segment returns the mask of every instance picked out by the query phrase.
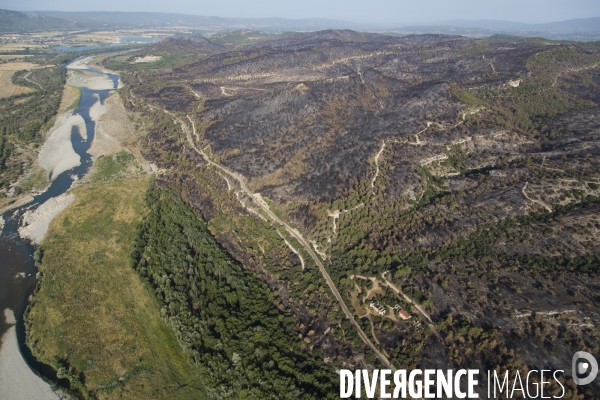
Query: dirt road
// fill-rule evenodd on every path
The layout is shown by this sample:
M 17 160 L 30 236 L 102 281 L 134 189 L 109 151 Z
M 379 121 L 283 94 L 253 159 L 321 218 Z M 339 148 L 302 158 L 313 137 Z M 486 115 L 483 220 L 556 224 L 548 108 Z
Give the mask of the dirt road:
M 188 115 L 187 117 L 192 126 L 192 133 L 190 130 L 184 122 L 169 112 L 179 123 L 180 123 L 186 134 L 189 145 L 211 165 L 235 179 L 239 184 L 243 191 L 254 200 L 257 205 L 266 213 L 271 220 L 283 226 L 288 232 L 293 237 L 299 242 L 314 261 L 344 313 L 356 330 L 361 339 L 375 354 L 380 361 L 389 369 L 396 370 L 384 354 L 378 350 L 355 320 L 352 314 L 346 305 L 342 297 L 321 261 L 312 249 L 309 244 L 299 232 L 277 217 L 261 199 L 249 189 L 240 175 L 214 162 L 200 149 L 195 144 L 191 133 L 198 137 L 193 120 Z

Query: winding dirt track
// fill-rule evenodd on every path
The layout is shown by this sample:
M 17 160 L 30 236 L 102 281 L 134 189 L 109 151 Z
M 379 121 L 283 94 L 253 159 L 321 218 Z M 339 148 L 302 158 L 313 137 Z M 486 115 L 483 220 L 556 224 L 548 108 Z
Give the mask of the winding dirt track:
M 352 314 L 346 305 L 342 297 L 327 271 L 319 258 L 312 249 L 309 244 L 298 231 L 290 226 L 275 215 L 263 201 L 248 188 L 240 175 L 214 162 L 200 149 L 196 146 L 192 137 L 192 133 L 185 122 L 165 110 L 165 111 L 179 122 L 186 134 L 188 142 L 193 149 L 205 159 L 207 163 L 235 179 L 246 194 L 251 197 L 254 201 L 268 216 L 273 221 L 283 226 L 288 232 L 293 237 L 300 243 L 315 262 L 327 284 L 339 303 L 344 313 L 356 330 L 359 336 L 362 340 L 375 354 L 380 361 L 388 368 L 394 371 L 396 370 L 384 354 L 378 350 L 355 320 Z M 187 117 L 192 126 L 193 135 L 198 137 L 193 120 L 188 115 Z
M 430 327 L 432 327 L 433 331 L 436 331 L 436 328 L 430 316 L 422 306 L 415 301 L 408 297 L 404 292 L 385 277 L 387 271 L 381 275 L 389 287 L 404 298 L 408 302 L 414 306 L 427 320 Z
M 526 198 L 532 202 L 536 203 L 545 208 L 549 213 L 553 212 L 552 208 L 546 203 L 544 201 L 536 199 L 529 197 L 527 193 L 526 194 L 526 189 L 528 185 L 528 182 L 526 182 L 521 191 L 525 198 Z
M 32 72 L 28 72 L 23 78 L 27 81 L 38 86 L 42 91 L 44 90 L 42 86 L 36 82 L 28 78 Z
M 379 158 L 385 148 L 385 141 L 383 141 L 382 146 L 379 152 L 376 154 L 375 159 L 376 168 L 376 172 L 371 182 L 372 192 L 373 195 L 374 193 L 374 185 L 379 174 Z

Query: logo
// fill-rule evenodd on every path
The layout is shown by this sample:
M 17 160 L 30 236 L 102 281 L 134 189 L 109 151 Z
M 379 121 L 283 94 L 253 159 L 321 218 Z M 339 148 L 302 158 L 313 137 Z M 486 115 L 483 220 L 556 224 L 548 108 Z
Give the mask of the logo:
M 596 359 L 590 354 L 584 351 L 579 351 L 573 355 L 572 362 L 572 375 L 574 382 L 578 385 L 586 385 L 592 382 L 596 377 L 598 373 L 598 364 Z

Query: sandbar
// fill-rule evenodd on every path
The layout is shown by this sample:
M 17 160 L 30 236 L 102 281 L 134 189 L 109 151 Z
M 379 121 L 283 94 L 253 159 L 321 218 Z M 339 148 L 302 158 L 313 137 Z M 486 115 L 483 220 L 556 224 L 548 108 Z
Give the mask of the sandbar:
M 47 231 L 51 221 L 71 204 L 75 199 L 74 195 L 65 193 L 57 197 L 51 198 L 39 206 L 34 210 L 28 210 L 23 215 L 22 225 L 19 229 L 19 236 L 30 239 L 33 243 L 37 244 L 41 243 Z
M 81 161 L 80 157 L 73 149 L 71 138 L 73 127 L 77 127 L 79 133 L 83 139 L 87 139 L 87 132 L 84 119 L 79 115 L 72 115 L 66 114 L 58 117 L 54 126 L 48 134 L 48 137 L 38 156 L 38 163 L 43 168 L 50 180 L 54 180 L 59 174 L 70 169 L 80 165 Z
M 115 88 L 112 80 L 108 76 L 104 74 L 100 74 L 89 72 L 82 70 L 69 70 L 67 77 L 67 83 L 72 86 L 79 87 L 83 87 L 87 88 L 91 90 L 110 90 Z

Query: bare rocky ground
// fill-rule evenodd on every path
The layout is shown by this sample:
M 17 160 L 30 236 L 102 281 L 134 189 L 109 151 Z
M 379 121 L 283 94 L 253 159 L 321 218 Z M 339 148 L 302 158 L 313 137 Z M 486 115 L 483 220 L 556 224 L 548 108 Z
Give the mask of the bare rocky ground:
M 52 198 L 48 200 L 38 207 L 33 211 L 26 211 L 23 215 L 22 225 L 19 229 L 19 234 L 22 238 L 26 238 L 30 239 L 32 243 L 39 245 L 42 241 L 48 230 L 51 221 L 69 206 L 75 199 L 74 194 L 63 194 L 63 195 Z
M 77 87 L 84 87 L 88 88 L 92 90 L 108 90 L 114 88 L 113 82 L 105 75 L 100 75 L 85 71 L 75 70 L 70 70 L 68 73 L 68 80 L 70 85 Z
M 135 149 L 136 147 L 131 145 L 136 141 L 138 134 L 135 129 L 133 122 L 131 120 L 133 117 L 127 114 L 122 101 L 118 94 L 113 94 L 106 99 L 104 103 L 104 111 L 97 119 L 96 131 L 96 136 L 89 151 L 95 158 L 101 155 L 111 155 L 121 150 L 124 146 Z
M 343 31 L 326 31 L 303 34 L 230 51 L 209 43 L 183 39 L 167 41 L 148 50 L 153 55 L 172 49 L 198 56 L 184 65 L 123 73 L 125 105 L 148 122 L 148 135 L 138 143 L 144 156 L 162 170 L 160 183 L 179 190 L 214 226 L 219 242 L 248 268 L 258 271 L 273 288 L 281 293 L 281 304 L 297 313 L 299 333 L 324 352 L 335 366 L 376 365 L 373 359 L 353 337 L 328 295 L 294 291 L 297 280 L 285 278 L 287 265 L 300 265 L 300 259 L 282 242 L 279 257 L 263 255 L 259 246 L 249 247 L 242 226 L 222 225 L 220 215 L 248 215 L 239 202 L 245 200 L 242 192 L 216 172 L 203 172 L 205 160 L 190 148 L 184 134 L 172 117 L 197 121 L 196 144 L 217 163 L 233 171 L 321 249 L 331 276 L 360 317 L 370 305 L 351 297 L 360 281 L 349 279 L 356 274 L 377 280 L 388 270 L 387 278 L 415 304 L 404 304 L 413 317 L 405 322 L 390 314 L 361 319 L 364 329 L 397 366 L 521 369 L 563 369 L 569 377 L 571 355 L 576 351 L 598 352 L 600 341 L 596 328 L 600 322 L 598 237 L 600 224 L 598 217 L 600 143 L 598 93 L 600 79 L 598 48 L 501 37 L 475 41 L 460 37 L 427 35 L 397 38 Z M 373 299 L 390 307 L 406 299 L 389 287 Z M 598 385 L 580 389 L 568 384 L 568 398 L 597 396 Z
M 73 115 L 69 112 L 58 117 L 54 126 L 47 135 L 47 138 L 38 155 L 38 163 L 45 171 L 49 180 L 53 180 L 63 172 L 80 165 L 81 162 L 80 157 L 73 148 L 71 140 L 72 131 L 75 129 L 83 139 L 87 138 L 87 132 L 84 119 L 79 115 Z

